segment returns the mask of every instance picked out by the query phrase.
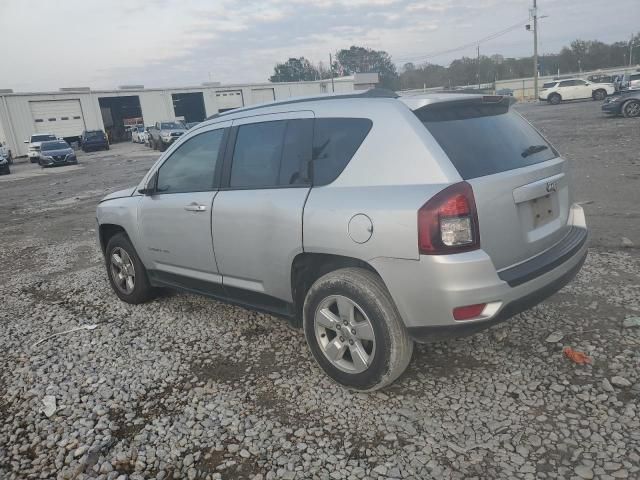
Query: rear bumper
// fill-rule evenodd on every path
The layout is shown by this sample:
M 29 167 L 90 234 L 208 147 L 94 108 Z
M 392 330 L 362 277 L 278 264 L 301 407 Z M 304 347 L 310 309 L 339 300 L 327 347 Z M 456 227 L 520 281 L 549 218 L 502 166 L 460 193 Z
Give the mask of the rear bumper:
M 515 267 L 497 273 L 489 256 L 481 250 L 446 256 L 424 256 L 419 260 L 377 259 L 371 262 L 373 267 L 377 269 L 388 288 L 409 333 L 415 340 L 423 342 L 463 336 L 475 333 L 507 319 L 537 304 L 567 284 L 579 271 L 587 255 L 587 231 L 582 208 L 573 204 L 571 211 L 572 230 L 561 242 L 540 255 Z M 480 316 L 473 320 L 457 321 L 453 319 L 453 309 L 457 307 L 485 303 L 487 307 Z

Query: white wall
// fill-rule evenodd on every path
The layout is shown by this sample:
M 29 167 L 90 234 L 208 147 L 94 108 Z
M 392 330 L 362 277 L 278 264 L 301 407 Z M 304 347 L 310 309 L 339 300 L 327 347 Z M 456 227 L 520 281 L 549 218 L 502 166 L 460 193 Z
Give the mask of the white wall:
M 252 89 L 273 88 L 276 100 L 284 100 L 292 97 L 317 95 L 331 92 L 331 80 L 309 82 L 273 83 L 242 85 L 227 85 L 164 89 L 94 91 L 65 92 L 0 94 L 0 140 L 6 140 L 14 155 L 27 155 L 27 145 L 23 143 L 35 130 L 28 101 L 76 99 L 80 101 L 86 129 L 104 129 L 98 98 L 125 96 L 138 96 L 145 124 L 150 125 L 158 121 L 169 120 L 175 117 L 172 98 L 172 93 L 203 92 L 206 115 L 210 116 L 218 112 L 217 91 L 241 90 L 245 107 L 257 103 L 258 97 L 254 102 Z M 346 77 L 334 80 L 335 92 L 340 93 L 354 91 L 354 79 Z

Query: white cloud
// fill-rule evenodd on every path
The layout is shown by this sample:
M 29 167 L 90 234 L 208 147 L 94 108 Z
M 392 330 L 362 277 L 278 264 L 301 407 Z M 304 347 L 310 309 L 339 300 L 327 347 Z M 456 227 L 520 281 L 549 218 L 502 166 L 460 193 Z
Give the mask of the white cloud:
M 102 88 L 129 83 L 141 83 L 150 86 L 198 84 L 211 78 L 225 82 L 265 81 L 271 73 L 274 64 L 291 56 L 305 56 L 313 61 L 327 61 L 328 53 L 355 44 L 386 50 L 400 63 L 471 42 L 527 18 L 530 0 L 245 0 L 157 0 L 134 3 L 130 0 L 67 0 L 55 2 L 47 0 L 0 0 L 0 29 L 3 43 L 0 87 L 21 90 L 55 89 L 68 85 Z M 541 49 L 550 53 L 578 37 L 608 41 L 621 40 L 637 28 L 640 6 L 639 0 L 618 0 L 616 5 L 625 15 L 601 15 L 601 0 L 565 0 L 541 6 L 542 13 L 550 16 L 541 23 Z M 528 55 L 531 49 L 531 35 L 522 28 L 480 46 L 487 54 L 502 53 L 506 56 Z M 472 51 L 460 51 L 431 60 L 444 63 Z

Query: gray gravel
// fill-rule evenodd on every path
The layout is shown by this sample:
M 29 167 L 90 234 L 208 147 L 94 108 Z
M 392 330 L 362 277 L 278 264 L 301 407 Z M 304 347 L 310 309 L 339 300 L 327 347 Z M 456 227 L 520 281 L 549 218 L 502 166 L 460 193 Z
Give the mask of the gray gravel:
M 4 295 L 0 315 L 0 478 L 198 479 L 215 478 L 283 479 L 446 478 L 640 478 L 640 328 L 623 328 L 624 319 L 640 315 L 640 256 L 636 248 L 615 248 L 597 242 L 577 279 L 547 302 L 481 335 L 417 348 L 407 373 L 389 389 L 373 394 L 354 394 L 331 383 L 313 362 L 300 331 L 292 330 L 280 319 L 187 294 L 168 292 L 152 303 L 134 307 L 118 301 L 110 290 L 95 241 L 94 205 L 102 193 L 131 183 L 154 161 L 154 154 L 139 146 L 115 145 L 111 152 L 80 156 L 82 169 L 4 182 L 0 191 L 0 283 Z M 565 345 L 584 352 L 593 359 L 593 365 L 576 366 L 561 354 Z M 560 148 L 569 151 L 590 133 L 579 132 Z M 627 219 L 620 217 L 614 226 L 623 236 Z M 32 165 L 16 165 L 18 171 L 28 172 Z M 572 106 L 577 109 L 594 108 L 588 103 Z M 94 324 L 97 328 L 63 332 Z

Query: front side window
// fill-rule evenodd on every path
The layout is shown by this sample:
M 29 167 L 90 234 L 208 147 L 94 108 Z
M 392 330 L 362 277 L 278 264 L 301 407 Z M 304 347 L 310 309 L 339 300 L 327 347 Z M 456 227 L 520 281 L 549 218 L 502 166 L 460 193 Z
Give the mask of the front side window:
M 224 128 L 202 133 L 187 140 L 175 150 L 159 169 L 157 187 L 158 193 L 177 193 L 207 191 L 214 190 L 214 176 L 224 132 Z
M 564 81 L 560 82 L 559 87 L 569 87 L 574 86 L 577 84 L 575 80 L 566 80 L 568 81 Z

